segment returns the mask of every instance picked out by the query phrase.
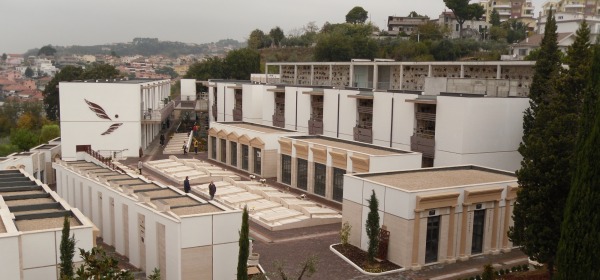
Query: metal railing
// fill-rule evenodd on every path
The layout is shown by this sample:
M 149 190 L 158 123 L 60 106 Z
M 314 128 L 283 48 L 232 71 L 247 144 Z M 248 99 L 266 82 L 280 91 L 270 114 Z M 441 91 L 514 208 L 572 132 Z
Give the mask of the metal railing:
M 107 157 L 103 156 L 100 152 L 95 151 L 90 148 L 86 148 L 88 149 L 85 149 L 85 152 L 105 165 L 109 168 L 123 173 L 127 173 L 124 170 L 117 166 L 112 162 L 112 157 Z

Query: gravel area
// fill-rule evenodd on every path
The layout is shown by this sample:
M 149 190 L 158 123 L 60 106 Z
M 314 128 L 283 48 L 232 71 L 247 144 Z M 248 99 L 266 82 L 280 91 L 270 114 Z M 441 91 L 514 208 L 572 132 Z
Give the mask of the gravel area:
M 135 190 L 145 190 L 160 189 L 160 187 L 156 185 L 152 184 L 144 184 L 146 185 L 141 185 L 129 186 Z
M 13 212 L 14 214 L 23 215 L 29 214 L 44 213 L 51 213 L 55 212 L 64 211 L 64 209 L 41 209 L 37 210 L 33 210 L 25 211 Z
M 39 204 L 52 203 L 56 202 L 56 201 L 50 198 L 37 198 L 33 199 L 13 200 L 5 201 L 7 206 L 9 207 L 14 206 L 26 205 Z
M 172 207 L 177 206 L 189 205 L 196 204 L 200 204 L 200 202 L 188 197 L 178 197 L 180 198 L 163 199 L 164 201 Z
M 428 189 L 478 184 L 499 182 L 512 181 L 516 181 L 516 176 L 513 176 L 480 170 L 473 169 L 435 170 L 407 172 L 397 172 L 379 175 L 365 175 L 359 177 L 408 191 L 424 190 Z
M 174 196 L 179 195 L 179 194 L 172 190 L 168 189 L 162 189 L 160 190 L 155 191 L 151 191 L 143 192 L 146 194 L 151 198 L 165 197 L 170 196 Z
M 222 212 L 223 210 L 213 205 L 209 204 L 205 204 L 203 205 L 188 207 L 184 207 L 173 209 L 170 210 L 176 215 L 181 216 L 198 214 L 211 213 L 218 212 Z
M 8 196 L 23 195 L 38 194 L 42 194 L 46 192 L 39 190 L 32 190 L 30 191 L 25 191 L 7 192 L 0 192 L 0 195 L 10 197 Z
M 63 228 L 64 217 L 58 217 L 56 218 L 37 219 L 25 220 L 19 220 L 15 221 L 16 226 L 19 231 L 29 231 L 49 229 L 59 228 Z M 82 225 L 76 218 L 70 217 L 70 224 L 72 227 Z

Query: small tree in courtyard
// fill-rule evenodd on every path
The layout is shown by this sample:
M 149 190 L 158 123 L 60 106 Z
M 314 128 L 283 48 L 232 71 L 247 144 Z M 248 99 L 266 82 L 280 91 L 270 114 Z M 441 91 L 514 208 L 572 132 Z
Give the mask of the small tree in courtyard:
M 74 274 L 73 263 L 73 259 L 75 252 L 75 241 L 74 236 L 70 236 L 70 223 L 69 216 L 65 216 L 63 226 L 60 247 L 60 279 L 71 279 Z
M 379 235 L 380 227 L 379 222 L 380 220 L 378 210 L 378 201 L 375 194 L 374 190 L 372 190 L 372 194 L 369 200 L 367 200 L 369 203 L 369 211 L 366 222 L 366 231 L 368 238 L 368 259 L 369 263 L 373 263 L 377 252 L 379 240 Z
M 239 250 L 237 272 L 237 280 L 248 280 L 247 263 L 249 255 L 249 235 L 248 214 L 247 207 L 244 207 L 242 218 L 242 222 L 241 229 L 239 235 Z

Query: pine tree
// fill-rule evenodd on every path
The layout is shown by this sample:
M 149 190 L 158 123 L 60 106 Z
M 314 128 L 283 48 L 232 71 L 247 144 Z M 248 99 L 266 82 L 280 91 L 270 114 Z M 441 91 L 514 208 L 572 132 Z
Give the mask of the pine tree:
M 63 226 L 61 238 L 60 249 L 60 279 L 72 279 L 74 274 L 73 261 L 75 250 L 75 241 L 74 236 L 70 236 L 70 221 L 68 216 L 65 216 Z
M 592 59 L 592 56 L 590 40 L 590 31 L 589 26 L 585 20 L 584 20 L 577 31 L 574 43 L 567 48 L 567 56 L 565 57 L 565 61 L 568 67 L 564 72 L 564 76 L 561 80 L 561 88 L 569 91 L 568 97 L 566 106 L 573 106 L 577 108 L 577 112 L 581 112 L 581 109 L 584 92 L 587 86 L 588 76 L 590 69 L 590 63 Z
M 249 255 L 249 233 L 248 214 L 247 207 L 244 207 L 242 218 L 242 222 L 241 229 L 239 235 L 240 235 L 239 240 L 239 250 L 237 272 L 237 280 L 248 280 L 247 263 Z
M 552 276 L 560 234 L 564 208 L 570 185 L 572 172 L 571 163 L 577 132 L 578 106 L 570 106 L 576 102 L 570 90 L 559 87 L 561 63 L 557 42 L 556 23 L 553 14 L 549 13 L 540 51 L 540 56 L 535 65 L 535 72 L 530 90 L 530 107 L 525 111 L 523 125 L 524 133 L 519 151 L 523 158 L 520 169 L 516 173 L 520 187 L 513 213 L 514 226 L 510 228 L 509 236 L 515 245 L 521 246 L 521 250 L 533 260 L 546 264 L 551 278 Z
M 600 207 L 600 180 L 598 176 L 600 169 L 600 165 L 598 161 L 600 141 L 600 114 L 596 114 L 600 108 L 598 97 L 600 90 L 600 49 L 597 45 L 594 49 L 594 54 L 589 79 L 591 83 L 584 97 L 584 103 L 577 143 L 573 179 L 565 210 L 557 256 L 557 279 L 600 279 L 600 269 L 597 265 L 600 261 L 600 216 L 597 211 Z
M 366 222 L 366 233 L 368 237 L 368 259 L 369 263 L 373 263 L 378 248 L 380 227 L 379 222 L 380 220 L 378 210 L 378 201 L 375 194 L 374 189 L 370 198 L 371 199 L 367 200 L 369 203 L 369 211 Z

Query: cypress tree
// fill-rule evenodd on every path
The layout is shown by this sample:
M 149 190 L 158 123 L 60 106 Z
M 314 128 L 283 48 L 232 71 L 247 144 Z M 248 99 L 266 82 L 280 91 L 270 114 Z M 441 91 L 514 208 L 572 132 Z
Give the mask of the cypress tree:
M 248 214 L 247 207 L 244 207 L 242 218 L 242 222 L 241 229 L 239 235 L 240 235 L 239 240 L 239 250 L 237 272 L 237 280 L 248 280 L 247 263 L 249 255 L 249 233 Z
M 562 88 L 560 52 L 557 45 L 556 22 L 553 15 L 549 13 L 540 51 L 540 55 L 534 67 L 535 71 L 530 90 L 530 107 L 525 111 L 523 125 L 524 134 L 518 151 L 523 157 L 520 169 L 516 172 L 520 188 L 513 212 L 514 226 L 509 229 L 509 237 L 515 245 L 521 246 L 521 250 L 533 260 L 546 264 L 550 277 L 552 277 L 565 205 L 569 190 L 572 172 L 571 165 L 577 132 L 578 106 L 571 106 L 577 103 L 577 98 L 570 90 Z
M 367 200 L 369 203 L 369 211 L 366 222 L 366 233 L 368 237 L 368 259 L 369 263 L 373 263 L 377 252 L 379 240 L 379 231 L 380 227 L 379 224 L 378 201 L 375 194 L 374 190 L 372 190 L 372 194 L 369 200 Z
M 600 279 L 600 269 L 597 265 L 600 261 L 600 216 L 597 211 L 600 207 L 600 176 L 600 164 L 598 160 L 600 153 L 600 114 L 595 113 L 600 109 L 598 98 L 600 90 L 600 47 L 595 46 L 591 72 L 589 77 L 590 85 L 585 93 L 580 129 L 578 136 L 572 185 L 566 204 L 557 256 L 557 279 Z
M 74 275 L 73 260 L 74 255 L 75 251 L 75 241 L 74 236 L 70 236 L 70 223 L 69 216 L 65 216 L 64 219 L 60 247 L 60 279 L 72 279 Z

